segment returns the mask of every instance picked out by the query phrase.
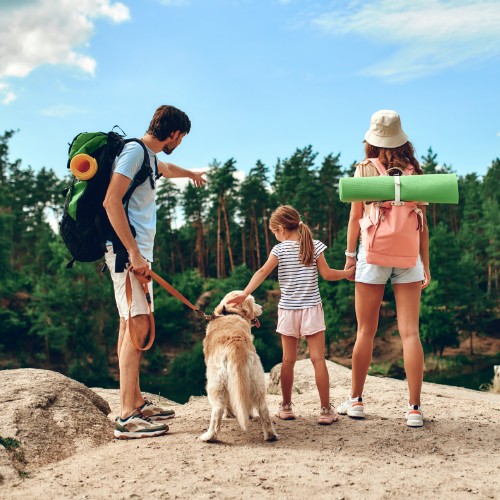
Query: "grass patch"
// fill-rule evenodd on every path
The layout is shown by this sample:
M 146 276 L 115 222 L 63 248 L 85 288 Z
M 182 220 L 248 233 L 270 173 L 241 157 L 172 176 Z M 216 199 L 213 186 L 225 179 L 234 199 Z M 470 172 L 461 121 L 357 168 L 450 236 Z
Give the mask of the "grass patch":
M 432 355 L 428 355 L 425 359 L 425 370 L 432 372 L 447 372 L 454 371 L 462 367 L 467 366 L 474 365 L 474 361 L 467 357 L 468 356 L 460 355 L 453 357 L 440 357 Z
M 368 373 L 371 375 L 401 379 L 405 379 L 404 362 L 402 358 L 394 361 L 388 361 L 377 363 L 371 363 Z
M 17 440 L 13 438 L 4 438 L 0 437 L 0 444 L 8 450 L 12 450 L 20 447 L 21 443 Z
M 389 362 L 373 363 L 370 365 L 368 373 L 371 375 L 380 376 L 388 376 L 392 367 L 392 362 L 387 361 Z

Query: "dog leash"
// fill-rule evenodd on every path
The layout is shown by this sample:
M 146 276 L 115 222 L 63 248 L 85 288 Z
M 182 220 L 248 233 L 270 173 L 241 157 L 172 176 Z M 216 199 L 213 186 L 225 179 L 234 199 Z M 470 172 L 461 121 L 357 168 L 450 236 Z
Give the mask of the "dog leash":
M 165 280 L 153 271 L 149 269 L 149 277 L 148 282 L 153 279 L 162 287 L 172 295 L 178 299 L 194 311 L 201 315 L 208 321 L 212 319 L 212 315 L 206 315 L 205 313 L 195 306 L 177 290 Z
M 154 317 L 151 308 L 151 300 L 148 285 L 152 278 L 163 288 L 168 292 L 186 305 L 191 309 L 202 316 L 207 321 L 211 321 L 229 314 L 235 314 L 241 316 L 237 313 L 229 312 L 225 311 L 225 305 L 222 316 L 214 314 L 208 315 L 195 306 L 177 290 L 170 284 L 156 273 L 150 269 L 148 271 L 148 276 L 141 275 L 137 273 L 132 269 L 128 267 L 126 281 L 126 294 L 129 311 L 129 330 L 132 343 L 137 350 L 145 351 L 151 348 L 155 338 L 155 326 Z M 136 334 L 131 315 L 132 293 L 132 288 L 130 278 L 130 273 L 132 271 L 142 286 L 149 306 L 149 336 L 147 344 L 143 347 L 140 346 Z M 260 327 L 257 317 L 251 323 L 253 326 Z
M 163 288 L 194 311 L 201 315 L 207 321 L 215 319 L 215 315 L 207 315 L 193 304 L 176 289 L 152 270 L 148 269 L 148 276 L 141 275 L 137 273 L 132 269 L 128 267 L 126 279 L 126 295 L 129 312 L 128 324 L 131 341 L 135 348 L 140 351 L 147 351 L 152 345 L 155 338 L 155 326 L 154 317 L 151 308 L 151 300 L 148 285 L 152 278 Z M 130 272 L 133 272 L 140 283 L 143 289 L 149 308 L 149 337 L 146 346 L 141 346 L 137 338 L 134 325 L 132 321 L 131 311 L 132 297 L 132 288 L 130 278 Z

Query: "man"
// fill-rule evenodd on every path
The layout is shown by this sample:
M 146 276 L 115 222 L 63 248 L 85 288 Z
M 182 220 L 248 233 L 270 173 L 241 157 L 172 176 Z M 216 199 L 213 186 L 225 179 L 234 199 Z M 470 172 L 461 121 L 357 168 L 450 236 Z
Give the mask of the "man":
M 106 256 L 106 262 L 112 277 L 120 321 L 118 344 L 117 348 L 119 364 L 121 409 L 114 431 L 115 437 L 123 439 L 149 437 L 165 434 L 169 428 L 163 421 L 174 416 L 173 410 L 165 410 L 143 398 L 139 385 L 139 376 L 141 353 L 132 343 L 129 331 L 129 311 L 126 295 L 126 280 L 129 273 L 132 290 L 132 300 L 130 315 L 138 342 L 144 344 L 149 328 L 149 306 L 141 284 L 134 273 L 146 278 L 153 258 L 153 248 L 156 229 L 155 178 L 148 179 L 134 190 L 128 204 L 128 221 L 122 200 L 130 185 L 132 180 L 143 164 L 144 150 L 140 143 L 129 142 L 114 162 L 112 176 L 104 202 L 104 206 L 111 224 L 128 254 L 129 264 L 135 273 L 115 272 L 116 257 L 110 244 Z M 175 107 L 164 105 L 157 109 L 146 133 L 141 140 L 146 147 L 153 172 L 157 163 L 159 174 L 171 178 L 187 177 L 193 180 L 196 187 L 202 186 L 206 181 L 200 172 L 191 172 L 170 163 L 157 162 L 156 154 L 160 152 L 171 154 L 191 129 L 191 122 L 185 113 Z M 134 239 L 130 226 L 134 227 L 136 234 Z M 150 295 L 152 301 L 152 287 L 150 282 Z

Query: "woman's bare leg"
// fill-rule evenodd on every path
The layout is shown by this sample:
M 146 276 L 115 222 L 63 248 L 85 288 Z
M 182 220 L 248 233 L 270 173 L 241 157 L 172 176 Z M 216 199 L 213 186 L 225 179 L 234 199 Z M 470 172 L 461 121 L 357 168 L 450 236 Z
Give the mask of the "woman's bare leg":
M 419 323 L 421 288 L 421 282 L 403 284 L 393 284 L 396 302 L 398 329 L 402 340 L 403 348 L 404 364 L 409 390 L 409 403 L 412 405 L 420 405 L 420 400 L 423 377 L 424 365 L 424 355 L 419 333 Z
M 355 285 L 355 305 L 357 321 L 358 325 L 357 336 L 352 356 L 352 388 L 351 397 L 361 397 L 363 391 L 366 378 L 371 362 L 373 350 L 373 342 L 377 330 L 380 308 L 384 292 L 385 285 L 378 285 L 366 284 L 357 282 Z

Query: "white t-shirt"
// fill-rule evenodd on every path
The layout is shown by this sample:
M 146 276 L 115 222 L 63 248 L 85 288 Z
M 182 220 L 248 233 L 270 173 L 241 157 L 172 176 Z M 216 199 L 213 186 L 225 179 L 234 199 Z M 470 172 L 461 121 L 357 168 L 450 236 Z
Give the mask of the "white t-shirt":
M 286 240 L 273 247 L 271 254 L 276 256 L 279 260 L 278 269 L 278 277 L 281 293 L 281 297 L 278 307 L 284 309 L 303 309 L 316 306 L 321 303 L 321 299 L 318 284 L 317 260 L 321 253 L 327 248 L 325 244 L 317 240 L 313 240 L 314 248 L 314 263 L 310 266 L 305 266 L 301 261 L 299 255 L 299 242 Z
M 149 177 L 145 182 L 138 186 L 134 191 L 129 201 L 128 210 L 129 219 L 131 224 L 136 229 L 136 241 L 142 256 L 151 263 L 153 259 L 154 240 L 156 232 L 156 189 L 152 189 Z M 124 148 L 113 164 L 112 171 L 123 175 L 132 180 L 142 166 L 144 158 L 144 151 L 140 143 L 130 142 L 125 144 Z M 156 156 L 153 151 L 146 147 L 149 155 L 150 165 L 154 173 Z

